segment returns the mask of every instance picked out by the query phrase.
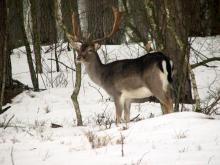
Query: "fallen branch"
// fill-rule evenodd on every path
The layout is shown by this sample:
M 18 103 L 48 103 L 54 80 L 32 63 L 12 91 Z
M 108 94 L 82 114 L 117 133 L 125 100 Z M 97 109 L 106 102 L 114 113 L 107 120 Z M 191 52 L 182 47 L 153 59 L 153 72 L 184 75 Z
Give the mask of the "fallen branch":
M 94 86 L 92 86 L 89 82 L 88 84 L 89 86 L 93 88 L 101 95 L 103 101 L 104 96 L 103 98 L 103 96 L 99 89 Z
M 139 113 L 138 115 L 130 120 L 130 122 L 132 122 L 136 120 L 140 115 Z
M 4 127 L 5 130 L 8 126 L 10 122 L 15 116 L 14 114 L 13 114 Z

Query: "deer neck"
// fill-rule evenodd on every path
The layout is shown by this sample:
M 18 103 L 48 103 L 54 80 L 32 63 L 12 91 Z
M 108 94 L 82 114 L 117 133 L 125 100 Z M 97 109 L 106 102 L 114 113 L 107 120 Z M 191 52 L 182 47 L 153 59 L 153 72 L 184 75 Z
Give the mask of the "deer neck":
M 91 80 L 98 85 L 102 86 L 100 85 L 102 85 L 101 81 L 102 83 L 101 78 L 103 76 L 101 76 L 103 72 L 104 66 L 101 61 L 98 54 L 97 53 L 94 59 L 95 60 L 86 64 L 85 65 L 86 72 L 87 72 Z

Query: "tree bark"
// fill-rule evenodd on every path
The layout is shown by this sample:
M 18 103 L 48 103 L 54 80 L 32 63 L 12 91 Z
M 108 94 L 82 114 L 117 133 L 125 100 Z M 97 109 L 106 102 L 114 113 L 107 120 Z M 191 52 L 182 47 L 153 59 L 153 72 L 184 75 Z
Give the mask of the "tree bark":
M 118 0 L 101 0 L 103 1 L 97 0 L 84 0 L 86 1 L 85 5 L 88 25 L 86 33 L 89 34 L 87 33 L 91 34 L 91 38 L 94 39 L 100 38 L 107 34 L 111 32 L 113 26 L 114 20 L 114 16 L 112 11 L 112 7 L 119 7 Z M 108 39 L 106 39 L 105 44 L 120 44 L 123 36 L 123 30 L 119 30 L 112 38 Z
M 103 1 L 97 0 L 86 0 L 86 11 L 88 23 L 88 33 L 92 34 L 91 35 L 91 38 L 95 39 L 96 38 L 100 38 L 104 36 L 103 25 L 103 19 L 102 19 L 104 11 L 103 8 Z
M 4 99 L 4 94 L 6 83 L 6 72 L 7 48 L 7 15 L 7 7 L 6 0 L 2 0 L 1 2 L 0 0 L 0 40 L 3 42 L 0 42 L 0 113 L 2 112 L 2 108 Z
M 74 106 L 76 114 L 77 120 L 77 126 L 81 126 L 83 125 L 81 113 L 78 101 L 78 95 L 80 90 L 81 84 L 81 65 L 80 63 L 76 63 L 76 54 L 77 53 L 73 52 L 74 54 L 74 58 L 76 70 L 75 74 L 76 73 L 75 79 L 76 77 L 74 88 L 74 90 L 71 96 Z
M 147 19 L 145 7 L 142 0 L 135 0 L 137 1 L 132 0 L 128 0 L 128 4 L 123 4 L 129 6 L 127 7 L 129 11 L 127 11 L 129 18 L 132 21 L 127 22 L 127 26 L 133 31 L 134 31 L 132 37 L 133 35 L 132 41 L 143 42 L 144 42 L 144 45 L 150 40 L 149 35 L 149 29 L 150 31 L 149 25 L 145 22 L 147 22 Z
M 38 20 L 40 32 L 40 38 L 41 44 L 52 44 L 56 42 L 57 42 L 57 38 L 56 21 L 54 15 L 55 10 L 54 7 L 55 0 L 36 0 L 38 4 L 38 13 L 37 11 L 38 17 L 39 20 Z
M 54 44 L 55 47 L 54 51 L 55 55 L 56 69 L 57 72 L 61 71 L 60 70 L 58 58 L 57 51 L 57 43 Z
M 190 65 L 189 66 L 190 75 L 191 79 L 193 92 L 195 101 L 195 104 L 193 110 L 197 112 L 201 112 L 200 101 L 200 99 L 197 86 L 196 81 L 195 75 Z
M 18 3 L 14 0 L 7 0 L 7 5 L 9 9 L 8 17 L 9 25 L 10 25 L 9 28 L 9 37 L 7 38 L 11 39 L 9 41 L 9 47 L 12 49 L 22 46 L 24 44 L 23 42 L 22 35 L 22 31 L 20 27 L 21 21 L 20 23 L 16 16 L 18 15 L 19 9 L 16 4 Z M 22 1 L 21 3 L 23 3 Z
M 62 17 L 63 23 L 66 27 L 68 32 L 72 32 L 72 19 L 71 21 L 73 11 L 76 11 L 76 6 L 75 8 L 77 1 L 73 0 L 61 0 L 61 7 Z M 67 38 L 65 34 L 64 40 L 67 41 L 69 40 Z
M 41 56 L 41 48 L 40 37 L 39 39 L 40 35 L 38 26 L 37 11 L 37 0 L 30 0 L 31 8 L 32 25 L 32 38 L 34 51 L 35 57 L 36 72 L 37 74 L 39 73 L 43 73 L 42 67 Z
M 27 55 L 27 59 L 30 73 L 31 78 L 34 90 L 37 91 L 39 91 L 39 85 L 35 70 L 34 68 L 33 61 L 31 54 L 31 50 L 30 45 L 28 41 L 27 36 L 25 29 L 24 21 L 23 10 L 22 0 L 16 0 L 17 5 L 16 5 L 19 10 L 18 14 L 17 17 L 18 15 L 18 20 L 19 20 L 22 32 L 23 42 L 24 43 Z

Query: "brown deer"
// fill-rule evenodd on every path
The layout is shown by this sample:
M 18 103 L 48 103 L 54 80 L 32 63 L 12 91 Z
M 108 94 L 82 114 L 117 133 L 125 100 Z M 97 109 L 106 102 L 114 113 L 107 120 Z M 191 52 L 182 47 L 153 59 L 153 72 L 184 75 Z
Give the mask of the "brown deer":
M 77 60 L 83 64 L 89 76 L 93 82 L 105 89 L 107 93 L 113 97 L 114 99 L 116 110 L 116 123 L 121 122 L 121 116 L 124 109 L 124 119 L 126 123 L 130 121 L 130 107 L 132 100 L 137 99 L 141 99 L 152 96 L 156 97 L 160 101 L 163 112 L 165 114 L 173 112 L 173 104 L 171 96 L 171 88 L 172 76 L 173 64 L 171 60 L 161 52 L 156 52 L 147 54 L 141 57 L 135 59 L 131 59 L 119 60 L 111 63 L 105 64 L 102 63 L 97 52 L 100 47 L 99 43 L 106 39 L 111 37 L 118 31 L 122 16 L 122 12 L 115 8 L 113 8 L 114 18 L 114 24 L 111 32 L 107 35 L 102 38 L 94 40 L 89 39 L 82 41 L 79 40 L 79 28 L 76 22 L 75 16 L 73 19 L 73 27 L 74 35 L 70 37 L 72 40 L 71 45 L 78 52 Z M 82 43 L 79 47 L 74 41 L 78 41 Z

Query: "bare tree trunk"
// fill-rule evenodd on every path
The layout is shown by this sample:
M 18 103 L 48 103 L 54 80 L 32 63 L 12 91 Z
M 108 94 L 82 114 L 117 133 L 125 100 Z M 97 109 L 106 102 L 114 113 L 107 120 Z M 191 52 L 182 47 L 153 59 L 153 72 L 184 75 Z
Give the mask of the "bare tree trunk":
M 77 126 L 81 126 L 83 125 L 81 113 L 78 101 L 78 95 L 80 90 L 81 84 L 81 65 L 80 63 L 76 63 L 76 54 L 74 51 L 74 57 L 76 72 L 76 77 L 75 75 L 76 80 L 75 81 L 74 90 L 71 96 L 74 106 L 76 114 L 77 120 Z
M 77 120 L 77 124 L 78 126 L 82 126 L 83 125 L 81 113 L 78 101 L 78 97 L 81 85 L 81 65 L 80 63 L 76 63 L 76 52 L 74 52 L 74 61 L 76 70 L 76 74 L 75 79 L 76 77 L 74 88 L 74 90 L 71 96 L 74 106 L 76 114 Z M 78 6 L 77 1 L 73 6 L 73 10 L 76 14 L 77 12 L 77 21 L 80 25 L 79 21 Z M 80 35 L 81 33 L 81 28 L 80 30 Z M 72 28 L 73 30 L 73 27 Z
M 13 49 L 24 45 L 22 37 L 22 31 L 20 27 L 20 23 L 16 16 L 17 16 L 18 12 L 19 12 L 19 8 L 17 6 L 17 2 L 14 0 L 7 0 L 7 5 L 9 9 L 8 17 L 10 26 L 9 27 L 9 36 L 8 38 L 10 39 L 10 43 L 8 44 L 11 49 Z
M 192 87 L 195 101 L 194 111 L 199 112 L 201 112 L 200 101 L 200 99 L 197 86 L 196 82 L 195 75 L 190 65 L 189 66 L 189 70 L 191 78 Z
M 83 125 L 82 118 L 78 101 L 78 95 L 80 90 L 81 84 L 81 65 L 76 63 L 76 55 L 74 51 L 74 58 L 76 69 L 76 78 L 75 83 L 74 90 L 71 96 L 71 98 L 73 102 L 77 119 L 77 125 L 79 126 Z M 63 24 L 62 18 L 58 15 L 58 10 L 59 6 L 57 0 L 55 2 L 55 13 L 56 19 L 58 23 L 65 33 L 67 38 L 69 41 L 71 43 L 70 41 L 73 40 L 69 37 L 70 36 L 66 34 L 70 33 L 67 31 L 67 27 Z M 78 19 L 77 21 L 79 22 L 78 8 L 77 1 L 73 1 L 76 2 L 76 3 L 73 10 L 78 15 L 77 18 Z
M 4 99 L 5 84 L 6 78 L 6 68 L 7 50 L 7 22 L 8 16 L 6 0 L 2 0 L 1 2 L 0 0 L 0 40 L 3 42 L 0 42 L 0 113 L 2 112 L 2 108 Z
M 37 91 L 39 91 L 39 85 L 35 70 L 34 68 L 33 61 L 31 54 L 31 50 L 30 45 L 28 41 L 25 29 L 23 13 L 23 7 L 22 0 L 16 0 L 17 5 L 16 5 L 19 9 L 18 15 L 18 19 L 20 23 L 23 37 L 23 40 L 25 47 L 27 55 L 27 59 L 30 73 L 31 78 L 34 90 Z
M 76 1 L 72 0 L 61 0 L 61 9 L 63 22 L 64 24 L 67 28 L 68 32 L 71 32 L 72 30 L 72 19 L 71 21 L 72 14 L 76 4 Z M 65 35 L 64 40 L 67 41 L 67 37 Z
M 88 32 L 91 33 L 91 38 L 100 38 L 104 36 L 103 25 L 103 19 L 102 19 L 104 11 L 103 8 L 103 1 L 97 0 L 86 0 L 86 10 L 88 25 Z
M 35 57 L 36 71 L 37 75 L 38 73 L 42 73 L 43 72 L 42 70 L 41 55 L 40 38 L 39 38 L 40 36 L 38 27 L 37 12 L 37 1 L 35 0 L 30 0 L 31 8 L 32 25 L 32 38 L 34 51 Z
M 54 44 L 55 48 L 54 50 L 55 52 L 55 57 L 56 67 L 56 71 L 59 72 L 60 70 L 58 59 L 57 50 L 57 43 Z
M 55 10 L 54 7 L 55 0 L 36 0 L 38 4 L 38 18 L 40 33 L 40 38 L 41 44 L 51 44 L 56 42 L 57 40 L 57 36 L 56 21 L 54 15 Z M 72 0 L 75 1 L 77 0 Z
M 132 37 L 132 41 L 143 42 L 144 42 L 144 46 L 150 40 L 148 36 L 149 36 L 149 30 L 150 30 L 149 26 L 151 26 L 146 23 L 147 22 L 147 18 L 146 14 L 145 7 L 142 0 L 135 0 L 137 1 L 132 0 L 128 0 L 128 3 L 124 4 L 124 6 L 126 5 L 127 7 L 126 9 L 129 17 L 127 22 L 127 26 L 133 31 L 134 31 Z

